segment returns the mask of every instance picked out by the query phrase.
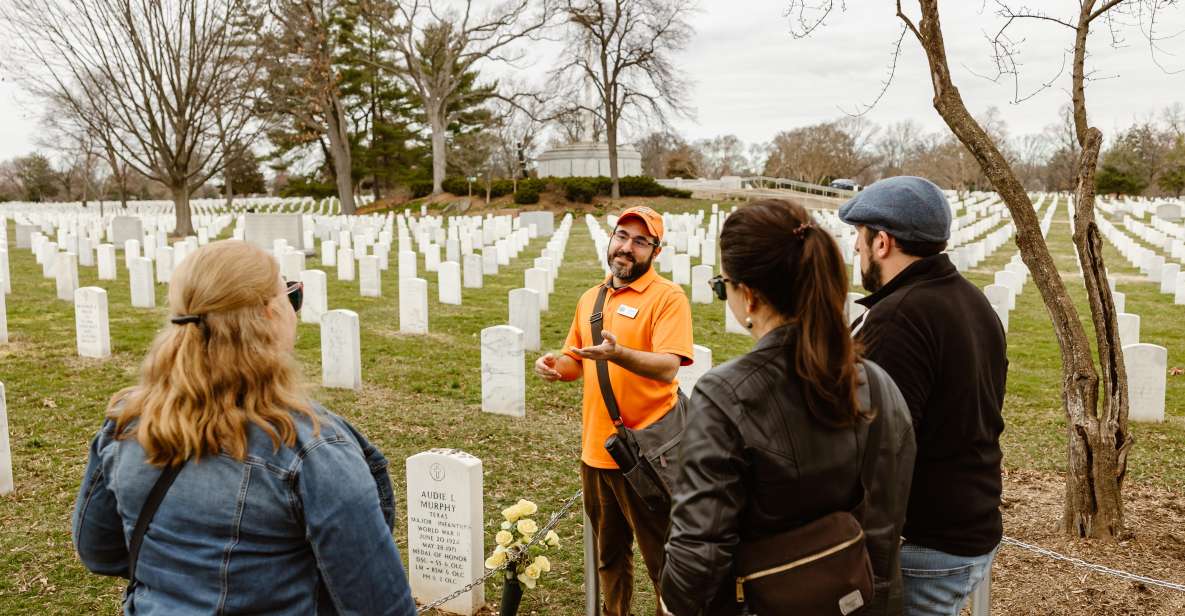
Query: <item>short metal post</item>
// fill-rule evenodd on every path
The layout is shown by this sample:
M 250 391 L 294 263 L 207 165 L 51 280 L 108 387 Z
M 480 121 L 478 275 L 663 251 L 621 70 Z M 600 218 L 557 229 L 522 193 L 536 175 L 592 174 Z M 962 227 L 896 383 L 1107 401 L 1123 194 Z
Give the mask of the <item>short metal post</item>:
M 584 568 L 584 580 L 586 605 L 585 610 L 585 616 L 598 616 L 600 612 L 599 593 L 598 561 L 594 534 L 592 530 L 592 525 L 587 513 L 583 513 Z
M 987 575 L 975 588 L 972 593 L 971 599 L 972 609 L 972 616 L 990 616 L 991 608 L 991 574 L 990 569 Z

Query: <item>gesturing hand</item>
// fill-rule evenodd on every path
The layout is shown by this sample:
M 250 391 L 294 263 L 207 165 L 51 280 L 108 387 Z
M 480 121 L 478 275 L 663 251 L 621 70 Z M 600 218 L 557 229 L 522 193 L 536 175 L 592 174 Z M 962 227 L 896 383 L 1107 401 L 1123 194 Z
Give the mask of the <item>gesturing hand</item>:
M 560 379 L 561 375 L 556 368 L 558 359 L 553 353 L 548 353 L 538 358 L 535 364 L 535 372 L 541 378 L 548 381 L 555 381 Z
M 620 355 L 622 347 L 618 343 L 615 335 L 609 331 L 602 331 L 604 341 L 600 345 L 584 347 L 579 349 L 572 349 L 575 353 L 583 358 L 596 361 L 605 360 L 609 361 L 616 360 Z

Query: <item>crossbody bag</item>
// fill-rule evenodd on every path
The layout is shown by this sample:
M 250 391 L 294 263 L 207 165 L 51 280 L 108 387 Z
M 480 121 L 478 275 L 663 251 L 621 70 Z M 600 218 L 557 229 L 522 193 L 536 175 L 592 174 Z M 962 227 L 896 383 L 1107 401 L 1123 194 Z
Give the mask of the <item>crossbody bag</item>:
M 137 519 L 129 544 L 129 580 L 125 593 L 125 599 L 131 596 L 136 582 L 135 574 L 140 548 L 150 524 L 165 496 L 185 464 L 184 460 L 179 464 L 167 467 L 163 469 L 158 479 L 154 484 L 145 502 Z
M 633 429 L 625 426 L 610 381 L 607 360 L 597 360 L 596 365 L 597 378 L 604 402 L 615 429 L 605 442 L 605 448 L 622 472 L 630 486 L 651 511 L 659 512 L 669 510 L 671 488 L 674 484 L 678 467 L 679 448 L 686 422 L 686 397 L 679 391 L 675 406 L 656 422 L 642 429 Z M 590 320 L 593 343 L 599 345 L 603 340 L 603 308 L 609 288 L 607 283 L 599 289 Z
M 813 616 L 847 616 L 870 602 L 873 596 L 873 572 L 862 524 L 867 504 L 873 468 L 879 449 L 884 418 L 877 387 L 871 370 L 865 367 L 872 408 L 878 413 L 869 427 L 862 457 L 860 480 L 862 492 L 861 501 L 854 510 L 833 512 L 800 527 L 771 536 L 742 543 L 738 548 L 735 568 L 736 598 L 742 613 L 763 616 L 779 614 L 809 614 Z

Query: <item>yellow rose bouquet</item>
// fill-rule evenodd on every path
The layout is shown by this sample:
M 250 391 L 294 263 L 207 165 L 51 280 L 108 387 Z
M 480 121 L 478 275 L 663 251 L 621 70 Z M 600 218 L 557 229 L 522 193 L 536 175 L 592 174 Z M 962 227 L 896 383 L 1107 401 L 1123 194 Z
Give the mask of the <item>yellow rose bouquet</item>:
M 487 569 L 507 568 L 500 616 L 511 616 L 516 614 L 524 588 L 534 589 L 543 574 L 551 571 L 551 562 L 543 553 L 559 546 L 559 535 L 550 529 L 541 540 L 530 546 L 540 528 L 532 516 L 538 512 L 537 504 L 521 498 L 517 503 L 501 511 L 504 520 L 495 536 L 496 545 L 493 552 L 484 562 Z

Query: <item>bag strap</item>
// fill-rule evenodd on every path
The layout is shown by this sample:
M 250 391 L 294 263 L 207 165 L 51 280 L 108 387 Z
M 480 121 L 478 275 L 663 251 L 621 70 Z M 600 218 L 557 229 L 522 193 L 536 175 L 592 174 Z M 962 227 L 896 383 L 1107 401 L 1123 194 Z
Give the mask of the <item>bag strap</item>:
M 614 426 L 618 428 L 623 427 L 619 408 L 610 381 L 607 360 L 596 360 L 597 377 L 600 389 L 604 402 Z M 591 333 L 594 345 L 600 345 L 603 341 L 603 309 L 609 289 L 609 283 L 605 283 L 601 287 L 597 295 L 590 320 Z
M 163 471 L 153 486 L 137 519 L 129 545 L 129 581 L 127 592 L 129 595 L 135 582 L 135 574 L 139 551 L 143 540 L 150 524 L 166 494 L 185 464 L 184 460 L 179 464 L 167 467 Z

